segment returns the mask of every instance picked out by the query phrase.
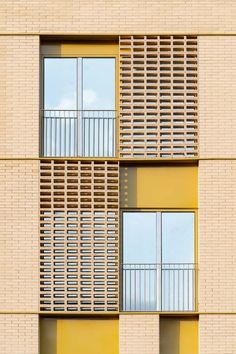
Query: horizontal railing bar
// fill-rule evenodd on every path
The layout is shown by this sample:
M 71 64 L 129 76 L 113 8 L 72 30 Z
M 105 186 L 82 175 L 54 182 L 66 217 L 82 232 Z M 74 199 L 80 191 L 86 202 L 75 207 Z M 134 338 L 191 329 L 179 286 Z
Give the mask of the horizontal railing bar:
M 89 119 L 94 120 L 92 119 L 107 120 L 114 120 L 117 118 L 115 117 L 81 117 L 81 120 L 85 120 Z M 77 117 L 44 117 L 44 119 L 58 119 L 56 120 L 66 119 L 70 120 L 71 119 L 77 119 Z
M 77 117 L 69 116 L 60 116 L 62 117 L 56 116 L 44 116 L 44 119 L 59 119 L 57 120 L 66 119 L 72 119 L 76 120 L 78 119 Z M 117 118 L 115 117 L 105 117 L 102 116 L 98 117 L 80 117 L 80 119 L 85 120 L 89 119 L 94 120 L 92 119 L 107 120 L 114 120 Z
M 137 264 L 137 266 L 144 265 L 163 265 L 161 266 L 166 265 L 197 265 L 197 263 L 122 263 L 121 266 L 132 265 L 136 266 Z
M 50 111 L 61 112 L 59 111 L 66 112 L 116 112 L 116 110 L 105 110 L 107 109 L 101 110 L 83 110 L 67 109 L 40 109 L 41 112 L 49 111 L 50 113 Z
M 163 268 L 160 266 L 161 267 L 145 268 L 129 268 L 131 267 L 127 268 L 121 268 L 124 270 L 135 270 L 140 271 L 138 270 L 143 271 L 143 270 L 146 271 L 156 270 L 159 269 L 157 270 L 168 271 L 179 271 L 177 270 L 185 271 L 196 270 L 196 268 L 195 267 L 187 268 Z

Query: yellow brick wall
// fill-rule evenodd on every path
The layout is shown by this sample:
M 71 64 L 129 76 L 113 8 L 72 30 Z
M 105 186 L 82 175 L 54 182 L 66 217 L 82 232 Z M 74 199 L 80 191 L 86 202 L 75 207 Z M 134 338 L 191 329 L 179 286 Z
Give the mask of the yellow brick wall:
M 0 157 L 38 157 L 39 135 L 39 36 L 0 36 Z
M 38 196 L 38 176 L 39 170 L 38 165 L 38 161 L 8 161 L 0 160 L 0 194 L 1 198 L 0 209 L 0 223 L 1 227 L 0 238 L 0 248 L 1 252 L 0 261 L 0 312 L 15 311 L 29 312 L 38 310 L 39 267 L 38 262 L 39 252 L 38 248 L 39 240 L 38 223 L 39 225 Z
M 0 354 L 39 354 L 38 337 L 38 315 L 8 314 L 0 314 Z
M 186 32 L 207 32 L 224 33 L 225 31 L 232 32 L 236 30 L 236 24 L 235 20 L 236 12 L 236 2 L 233 0 L 187 0 L 174 0 L 170 1 L 162 0 L 157 1 L 153 0 L 146 1 L 140 0 L 102 0 L 98 1 L 94 0 L 55 0 L 57 1 L 39 0 L 35 1 L 29 0 L 5 0 L 1 1 L 0 14 L 1 21 L 0 30 L 2 33 L 22 31 L 24 32 L 39 31 L 46 33 L 54 32 L 61 33 L 120 33 L 175 32 L 181 33 Z
M 119 323 L 120 329 L 120 354 L 159 354 L 159 315 L 152 315 L 154 314 L 146 315 L 142 315 L 134 314 L 136 315 L 129 314 L 131 315 L 120 315 Z
M 235 219 L 236 201 L 236 161 L 200 161 L 199 168 L 199 312 L 236 312 L 236 284 L 235 279 L 236 259 L 235 255 L 236 245 L 236 223 Z
M 201 315 L 199 321 L 199 326 L 200 348 L 200 354 L 235 354 L 236 350 L 236 315 Z
M 199 145 L 200 157 L 236 157 L 236 102 L 235 96 L 236 88 L 236 36 L 200 36 L 198 41 L 199 55 Z

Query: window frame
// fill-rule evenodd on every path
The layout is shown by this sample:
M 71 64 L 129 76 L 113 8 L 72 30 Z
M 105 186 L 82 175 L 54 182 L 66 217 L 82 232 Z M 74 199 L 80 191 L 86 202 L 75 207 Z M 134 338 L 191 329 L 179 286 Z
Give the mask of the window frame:
M 120 268 L 119 283 L 120 305 L 120 312 L 125 313 L 131 314 L 132 311 L 126 311 L 122 310 L 123 306 L 123 272 L 122 268 L 123 262 L 123 253 L 124 237 L 123 226 L 124 228 L 123 221 L 123 214 L 129 212 L 170 212 L 176 213 L 179 212 L 187 212 L 194 213 L 194 256 L 195 276 L 195 309 L 194 314 L 198 313 L 198 208 L 180 208 L 176 209 L 170 208 L 122 208 L 120 211 L 120 242 L 119 247 L 120 253 L 119 260 Z M 162 314 L 166 312 L 163 311 L 149 311 L 148 314 L 153 313 L 158 313 Z M 171 311 L 166 314 L 176 314 L 176 313 L 180 314 L 182 312 Z M 142 311 L 141 313 L 147 313 Z M 139 312 L 133 312 L 134 314 Z M 187 314 L 184 311 L 183 314 Z
M 119 46 L 118 42 L 102 42 L 86 41 L 81 43 L 77 42 L 69 43 L 62 42 L 58 44 L 53 43 L 49 44 L 41 45 L 40 64 L 40 88 L 39 107 L 40 111 L 39 128 L 40 133 L 39 138 L 39 151 L 40 157 L 44 157 L 43 154 L 43 121 L 41 112 L 44 108 L 44 60 L 48 58 L 53 58 L 57 59 L 62 58 L 115 58 L 115 108 L 116 114 L 115 127 L 116 131 L 115 136 L 115 158 L 118 158 L 119 148 L 119 118 L 118 120 L 119 112 L 119 53 Z

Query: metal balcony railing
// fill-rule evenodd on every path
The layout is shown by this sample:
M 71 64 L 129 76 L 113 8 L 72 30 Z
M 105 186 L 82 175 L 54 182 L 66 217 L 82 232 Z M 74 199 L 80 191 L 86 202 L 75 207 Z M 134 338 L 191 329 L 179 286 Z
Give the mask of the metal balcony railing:
M 116 111 L 106 110 L 41 110 L 42 133 L 41 150 L 42 156 L 47 157 L 115 157 L 116 153 Z
M 122 267 L 123 282 L 122 311 L 152 311 L 175 312 L 191 312 L 195 311 L 196 305 L 196 265 L 191 263 L 181 263 L 177 264 L 123 264 Z

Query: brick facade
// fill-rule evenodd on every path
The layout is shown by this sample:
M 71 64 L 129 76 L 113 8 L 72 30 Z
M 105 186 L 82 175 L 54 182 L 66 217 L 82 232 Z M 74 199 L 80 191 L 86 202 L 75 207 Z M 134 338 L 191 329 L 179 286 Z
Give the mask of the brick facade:
M 39 354 L 38 322 L 39 304 L 39 193 L 39 122 L 40 94 L 40 35 L 50 35 L 57 34 L 62 37 L 69 34 L 78 35 L 126 35 L 150 34 L 161 35 L 198 35 L 198 90 L 199 144 L 200 158 L 209 158 L 199 162 L 199 227 L 198 232 L 199 252 L 199 283 L 200 339 L 200 354 L 234 354 L 236 345 L 235 333 L 236 327 L 235 241 L 236 179 L 236 102 L 235 98 L 236 84 L 236 2 L 232 0 L 221 1 L 215 0 L 191 0 L 187 2 L 183 0 L 174 0 L 170 2 L 151 0 L 147 2 L 140 0 L 103 0 L 99 1 L 91 0 L 59 0 L 53 1 L 39 0 L 4 0 L 0 9 L 0 200 L 0 248 L 1 252 L 0 263 L 0 354 Z M 159 315 L 133 315 L 120 314 L 120 354 L 159 354 Z
M 38 157 L 39 151 L 39 36 L 0 36 L 0 110 L 1 114 L 0 123 L 0 158 L 13 157 Z
M 15 312 L 38 312 L 39 282 L 39 263 L 38 216 L 39 212 L 38 199 L 38 176 L 39 172 L 38 161 L 8 161 L 0 160 L 0 193 L 1 197 L 0 212 L 0 222 L 1 226 L 0 247 L 1 251 L 0 264 L 0 281 L 1 285 L 0 292 L 0 312 L 6 312 L 10 311 Z
M 136 315 L 120 315 L 119 324 L 120 322 L 120 354 L 159 354 L 159 315 L 152 315 L 154 314 L 146 315 Z
M 234 119 L 236 112 L 236 102 L 235 98 L 236 84 L 236 37 L 232 36 L 200 36 L 198 41 L 199 63 L 198 69 L 199 79 L 199 151 L 200 157 L 208 157 L 212 158 L 225 157 L 236 157 L 236 120 Z
M 135 33 L 156 33 L 195 33 L 199 34 L 204 33 L 235 33 L 236 29 L 235 17 L 236 15 L 236 3 L 232 0 L 221 1 L 215 0 L 189 0 L 187 3 L 183 0 L 173 0 L 169 2 L 162 0 L 158 1 L 154 0 L 145 1 L 139 0 L 121 0 L 117 1 L 103 0 L 99 1 L 91 0 L 71 0 L 67 1 L 63 0 L 51 1 L 43 0 L 39 1 L 25 0 L 13 0 L 9 1 L 3 1 L 0 11 L 0 16 L 1 20 L 0 29 L 1 33 L 33 32 L 50 34 L 51 33 L 63 34 L 67 33 L 81 34 L 126 33 L 130 34 Z
M 0 354 L 39 354 L 38 333 L 38 315 L 9 314 L 0 314 Z
M 236 260 L 235 256 L 236 242 L 235 236 L 236 228 L 235 218 L 236 200 L 236 161 L 200 161 L 199 168 L 199 312 L 236 312 L 236 306 L 235 302 L 236 294 L 235 274 Z
M 200 351 L 201 354 L 234 354 L 236 346 L 236 338 L 235 334 L 236 330 L 236 315 L 200 315 L 199 323 Z

